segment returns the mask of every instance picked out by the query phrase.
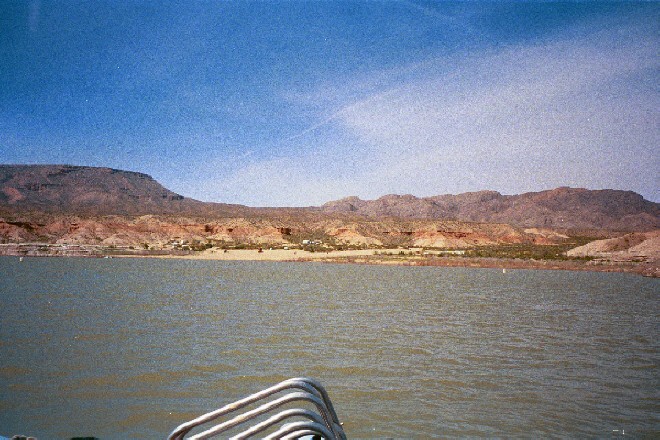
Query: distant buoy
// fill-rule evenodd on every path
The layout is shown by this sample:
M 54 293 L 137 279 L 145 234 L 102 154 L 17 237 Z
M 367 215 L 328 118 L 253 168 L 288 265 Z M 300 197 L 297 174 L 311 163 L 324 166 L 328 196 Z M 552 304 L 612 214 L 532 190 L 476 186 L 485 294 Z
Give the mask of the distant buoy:
M 19 257 L 19 262 L 22 262 L 23 261 L 23 257 Z
M 503 275 L 504 274 L 508 273 L 506 272 L 506 268 L 503 268 L 502 271 Z

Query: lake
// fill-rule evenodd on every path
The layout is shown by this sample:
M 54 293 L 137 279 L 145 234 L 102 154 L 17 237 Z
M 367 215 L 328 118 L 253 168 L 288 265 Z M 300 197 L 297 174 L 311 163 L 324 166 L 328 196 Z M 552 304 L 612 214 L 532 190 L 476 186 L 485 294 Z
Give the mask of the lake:
M 630 274 L 486 269 L 140 259 L 32 258 L 0 257 L 0 436 L 33 435 L 41 440 L 93 435 L 102 439 L 164 439 L 178 424 L 288 378 L 302 375 L 318 379 L 327 389 L 349 438 L 553 437 L 609 437 L 623 432 L 634 437 L 658 437 L 660 431 L 659 402 L 659 281 Z

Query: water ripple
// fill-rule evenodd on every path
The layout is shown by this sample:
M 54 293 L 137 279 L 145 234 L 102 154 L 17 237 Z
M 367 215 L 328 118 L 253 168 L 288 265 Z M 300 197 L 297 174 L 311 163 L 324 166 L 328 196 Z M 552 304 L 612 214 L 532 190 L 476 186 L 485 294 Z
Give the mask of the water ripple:
M 624 274 L 516 271 L 506 275 L 487 269 L 310 265 L 306 264 L 154 260 L 36 260 L 28 267 L 0 257 L 0 268 L 12 289 L 0 293 L 0 424 L 6 432 L 26 432 L 41 438 L 68 438 L 84 432 L 106 439 L 161 438 L 184 421 L 292 376 L 312 376 L 326 384 L 350 438 L 579 437 L 611 437 L 613 429 L 624 429 L 634 437 L 655 437 L 659 430 L 658 366 L 660 362 L 658 281 Z

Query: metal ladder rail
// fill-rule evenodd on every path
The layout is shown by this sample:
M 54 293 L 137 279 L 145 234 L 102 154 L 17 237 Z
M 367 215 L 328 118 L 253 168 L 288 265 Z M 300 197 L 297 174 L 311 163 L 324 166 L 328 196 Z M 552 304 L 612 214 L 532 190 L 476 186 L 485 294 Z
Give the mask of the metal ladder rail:
M 310 429 L 302 429 L 289 434 L 284 436 L 279 439 L 282 440 L 297 440 L 302 438 L 305 437 L 317 435 L 320 437 L 321 433 L 315 431 Z M 312 440 L 314 440 L 314 437 L 312 437 Z
M 305 417 L 315 422 L 323 424 L 324 422 L 322 418 L 315 412 L 305 409 L 296 408 L 294 409 L 289 409 L 281 412 L 237 435 L 231 438 L 231 440 L 244 440 L 263 431 L 268 428 L 289 418 L 296 417 Z
M 320 434 L 326 438 L 332 438 L 333 434 L 323 425 L 313 422 L 295 422 L 284 426 L 277 431 L 263 438 L 266 440 L 276 440 L 288 438 L 291 439 L 295 439 L 304 435 L 315 434 Z
M 339 420 L 334 408 L 331 400 L 327 392 L 320 382 L 310 378 L 299 377 L 290 379 L 290 380 L 295 381 L 301 381 L 307 383 L 319 392 L 323 401 L 329 412 L 334 423 L 340 426 Z
M 294 432 L 279 438 L 282 440 L 297 440 L 305 437 L 317 435 L 322 439 L 322 433 L 316 431 L 311 429 L 301 429 Z M 314 440 L 314 437 L 311 438 Z
M 187 433 L 195 427 L 213 420 L 221 416 L 237 410 L 280 391 L 290 388 L 299 388 L 312 394 L 324 397 L 324 401 L 329 402 L 329 397 L 321 385 L 317 382 L 311 379 L 303 378 L 295 378 L 284 381 L 279 384 L 235 402 L 219 409 L 203 415 L 189 422 L 183 424 L 176 428 L 168 438 L 171 440 L 182 440 Z M 329 412 L 337 426 L 339 424 L 336 415 L 330 403 Z M 332 423 L 327 425 L 332 429 Z
M 200 425 L 214 420 L 222 416 L 242 408 L 248 405 L 263 399 L 283 390 L 293 388 L 298 388 L 322 398 L 323 402 L 328 410 L 331 421 L 328 426 L 337 438 L 342 439 L 346 439 L 333 406 L 327 393 L 323 386 L 318 382 L 312 379 L 306 378 L 293 378 L 281 382 L 271 387 L 234 402 L 214 411 L 210 412 L 198 417 L 193 420 L 180 425 L 168 436 L 168 440 L 183 440 L 185 435 L 194 428 Z
M 190 437 L 189 440 L 205 440 L 213 437 L 232 428 L 240 425 L 259 416 L 288 403 L 296 401 L 308 401 L 314 404 L 317 408 L 321 416 L 316 415 L 320 421 L 333 431 L 332 422 L 329 414 L 323 402 L 318 396 L 305 392 L 291 392 L 277 399 L 266 403 L 253 410 L 238 415 L 230 420 L 215 426 L 203 432 Z M 332 435 L 337 438 L 337 433 Z
M 293 378 L 279 383 L 269 388 L 253 394 L 245 398 L 225 406 L 217 410 L 202 415 L 191 421 L 182 424 L 173 431 L 168 438 L 170 440 L 182 440 L 187 433 L 195 427 L 213 420 L 219 417 L 242 408 L 248 405 L 285 389 L 290 388 L 299 388 L 312 393 L 322 395 L 326 401 L 330 401 L 324 389 L 322 394 L 317 388 L 322 388 L 318 382 L 305 378 Z M 336 414 L 330 405 L 330 412 L 336 420 Z M 309 389 L 310 385 L 314 387 L 314 391 Z

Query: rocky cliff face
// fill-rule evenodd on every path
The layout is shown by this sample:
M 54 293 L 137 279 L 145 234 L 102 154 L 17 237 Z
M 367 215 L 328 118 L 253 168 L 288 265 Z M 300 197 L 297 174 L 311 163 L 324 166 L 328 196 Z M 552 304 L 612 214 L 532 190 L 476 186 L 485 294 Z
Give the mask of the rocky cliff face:
M 608 190 L 592 190 L 562 187 L 552 190 L 514 195 L 505 195 L 492 191 L 485 191 L 452 195 L 444 195 L 422 198 L 418 198 L 411 195 L 387 195 L 375 200 L 366 201 L 355 197 L 351 197 L 327 203 L 321 207 L 323 211 L 329 213 L 348 212 L 372 218 L 393 217 L 405 218 L 454 219 L 464 221 L 505 223 L 521 227 L 539 227 L 569 229 L 602 229 L 622 231 L 646 231 L 660 228 L 660 204 L 645 200 L 642 196 L 630 191 Z

